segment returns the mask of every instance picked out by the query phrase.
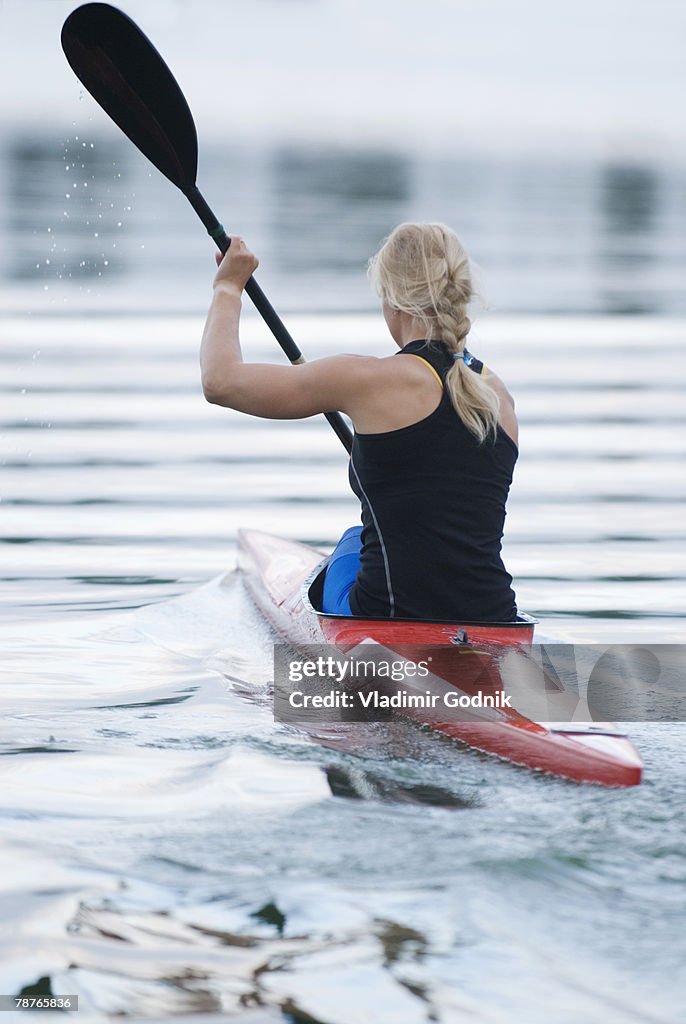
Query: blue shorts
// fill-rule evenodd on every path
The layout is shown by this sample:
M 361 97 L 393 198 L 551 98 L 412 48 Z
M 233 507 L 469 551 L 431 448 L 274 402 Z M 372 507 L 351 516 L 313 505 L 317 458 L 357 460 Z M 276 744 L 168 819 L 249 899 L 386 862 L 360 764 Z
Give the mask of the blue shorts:
M 323 589 L 322 610 L 326 613 L 348 615 L 352 614 L 349 603 L 349 594 L 355 580 L 360 563 L 361 537 L 362 526 L 355 526 L 345 531 L 330 557 L 325 577 Z

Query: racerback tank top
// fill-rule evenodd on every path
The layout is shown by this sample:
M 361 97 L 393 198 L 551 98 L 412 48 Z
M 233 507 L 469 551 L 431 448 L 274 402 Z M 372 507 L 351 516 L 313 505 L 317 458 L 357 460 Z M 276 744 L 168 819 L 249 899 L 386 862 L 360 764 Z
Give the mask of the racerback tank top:
M 514 621 L 517 611 L 511 578 L 500 559 L 506 502 L 519 449 L 502 428 L 481 444 L 460 420 L 445 389 L 437 408 L 423 420 L 387 433 L 354 435 L 349 472 L 350 483 L 362 506 L 362 543 L 360 568 L 349 597 L 352 614 L 369 618 L 406 618 L 501 622 Z M 401 357 L 418 356 L 432 366 L 442 383 L 453 362 L 452 353 L 440 342 L 413 341 L 396 354 Z M 470 367 L 480 373 L 483 365 L 472 358 Z

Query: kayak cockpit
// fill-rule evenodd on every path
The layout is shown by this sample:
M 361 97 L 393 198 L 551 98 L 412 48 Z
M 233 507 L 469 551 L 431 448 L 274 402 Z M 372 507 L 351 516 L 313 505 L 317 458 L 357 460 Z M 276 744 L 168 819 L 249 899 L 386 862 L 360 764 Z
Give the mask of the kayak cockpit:
M 324 559 L 311 573 L 304 583 L 302 600 L 318 618 L 325 633 L 335 634 L 340 638 L 340 631 L 348 622 L 359 631 L 361 622 L 374 623 L 376 634 L 380 627 L 385 627 L 411 641 L 441 643 L 464 643 L 472 639 L 480 641 L 488 640 L 499 643 L 525 644 L 533 642 L 534 627 L 538 620 L 529 614 L 520 612 L 514 622 L 499 623 L 467 620 L 457 623 L 453 620 L 434 619 L 430 620 L 405 619 L 400 617 L 369 620 L 362 616 L 327 613 L 322 610 L 324 581 L 328 559 Z

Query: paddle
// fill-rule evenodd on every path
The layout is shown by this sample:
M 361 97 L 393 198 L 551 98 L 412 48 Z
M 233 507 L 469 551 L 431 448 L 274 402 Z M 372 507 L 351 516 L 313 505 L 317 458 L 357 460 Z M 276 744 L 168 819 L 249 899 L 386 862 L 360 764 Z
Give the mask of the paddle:
M 134 22 L 120 10 L 104 3 L 88 3 L 75 10 L 65 21 L 61 35 L 62 46 L 68 62 L 89 93 L 142 153 L 185 195 L 222 253 L 229 249 L 230 239 L 196 186 L 198 155 L 197 133 L 191 112 L 182 91 L 163 59 L 149 40 Z M 305 362 L 297 345 L 255 279 L 251 277 L 244 288 L 292 364 Z M 351 432 L 339 413 L 331 412 L 324 414 L 348 452 L 352 444 Z

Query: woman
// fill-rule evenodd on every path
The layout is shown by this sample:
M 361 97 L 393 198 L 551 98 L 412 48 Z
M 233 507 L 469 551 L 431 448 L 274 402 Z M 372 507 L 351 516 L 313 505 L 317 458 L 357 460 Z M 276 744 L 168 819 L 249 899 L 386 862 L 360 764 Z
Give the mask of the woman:
M 370 274 L 381 299 L 385 322 L 400 352 L 384 358 L 343 354 L 296 366 L 244 364 L 238 339 L 242 289 L 259 262 L 237 236 L 219 265 L 201 349 L 202 384 L 207 401 L 254 415 L 272 418 L 300 418 L 335 409 L 348 415 L 356 428 L 349 470 L 351 486 L 362 505 L 362 527 L 346 531 L 330 560 L 324 587 L 324 611 L 374 618 L 389 617 L 500 622 L 516 619 L 515 597 L 500 555 L 507 496 L 517 455 L 517 422 L 512 399 L 502 382 L 466 351 L 465 342 L 471 324 L 466 312 L 473 292 L 468 259 L 455 233 L 442 224 L 400 224 L 370 262 Z

